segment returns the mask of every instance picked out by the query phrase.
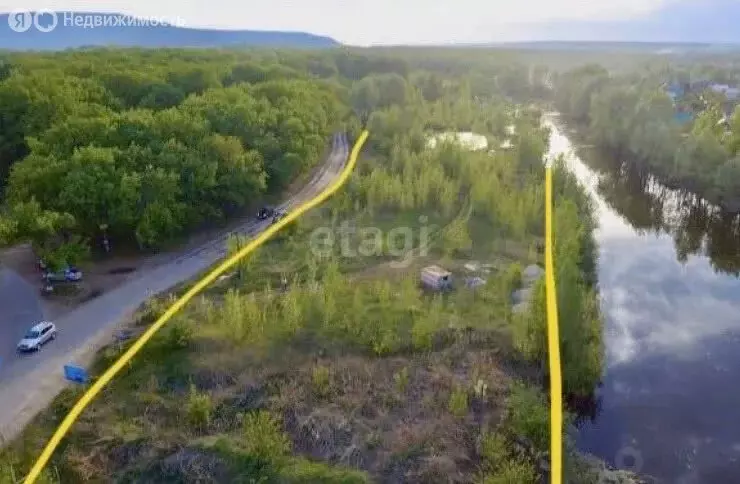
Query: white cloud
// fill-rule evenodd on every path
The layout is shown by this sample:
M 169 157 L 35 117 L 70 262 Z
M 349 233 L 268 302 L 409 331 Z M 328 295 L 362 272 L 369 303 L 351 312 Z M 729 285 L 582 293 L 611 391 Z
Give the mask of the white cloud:
M 301 30 L 332 36 L 343 42 L 354 44 L 389 43 L 472 42 L 506 40 L 517 33 L 514 24 L 560 19 L 605 19 L 628 18 L 643 14 L 674 0 L 613 0 L 609 2 L 588 2 L 581 0 L 518 0 L 513 2 L 500 0 L 377 0 L 370 2 L 351 0 L 315 0 L 311 1 L 287 0 L 193 0 L 186 2 L 178 0 L 108 0 L 103 4 L 94 0 L 51 1 L 46 0 L 6 0 L 6 10 L 23 9 L 40 9 L 117 12 L 146 16 L 181 17 L 188 26 L 201 27 Z

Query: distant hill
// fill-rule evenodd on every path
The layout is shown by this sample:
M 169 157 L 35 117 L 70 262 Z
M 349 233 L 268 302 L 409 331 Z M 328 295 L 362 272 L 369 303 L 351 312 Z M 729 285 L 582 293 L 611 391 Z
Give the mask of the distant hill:
M 9 14 L 0 14 L 0 49 L 19 50 L 58 50 L 72 48 L 106 46 L 135 47 L 221 47 L 256 46 L 298 48 L 325 48 L 342 45 L 332 38 L 299 32 L 201 29 L 158 25 L 133 26 L 125 25 L 98 26 L 93 28 L 71 25 L 64 25 L 64 12 L 56 12 L 57 24 L 50 32 L 41 32 L 33 26 L 23 32 L 16 32 L 10 28 Z M 44 27 L 52 25 L 54 17 L 50 14 L 39 15 L 39 23 Z M 82 17 L 88 15 L 99 15 L 112 18 L 117 14 L 87 12 L 75 12 L 75 17 Z
M 736 0 L 677 0 L 639 18 L 627 20 L 611 21 L 560 21 L 518 26 L 524 38 L 547 41 L 586 41 L 676 43 L 740 44 L 740 29 L 737 24 L 740 19 L 740 3 Z

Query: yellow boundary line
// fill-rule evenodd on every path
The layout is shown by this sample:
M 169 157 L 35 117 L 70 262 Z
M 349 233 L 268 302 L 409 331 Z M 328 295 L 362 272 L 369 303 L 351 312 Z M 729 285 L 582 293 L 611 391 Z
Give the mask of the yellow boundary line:
M 267 241 L 270 237 L 309 210 L 319 205 L 333 194 L 347 181 L 355 166 L 359 153 L 370 133 L 365 129 L 353 146 L 348 162 L 338 179 L 320 194 L 291 212 L 261 233 L 235 254 L 229 257 L 197 283 L 175 302 L 137 339 L 127 351 L 104 372 L 82 396 L 60 424 L 40 455 L 24 481 L 27 484 L 33 484 L 37 479 L 61 441 L 82 412 L 96 396 L 143 347 L 177 312 L 195 296 L 230 268 Z
M 550 163 L 546 164 L 545 187 L 545 217 L 546 221 L 545 262 L 547 325 L 550 384 L 550 438 L 551 442 L 550 457 L 551 484 L 562 484 L 562 432 L 563 422 L 562 407 L 562 380 L 560 354 L 557 300 L 553 258 L 552 217 L 553 198 L 552 191 L 552 169 Z
M 347 165 L 336 181 L 316 197 L 298 208 L 260 234 L 241 250 L 224 261 L 216 268 L 199 281 L 160 316 L 134 343 L 121 357 L 108 368 L 82 396 L 60 424 L 30 471 L 24 482 L 30 484 L 35 482 L 61 441 L 79 416 L 98 394 L 143 347 L 185 304 L 226 271 L 267 241 L 270 237 L 309 210 L 320 204 L 332 195 L 346 182 L 353 170 L 360 151 L 370 133 L 364 130 L 353 147 Z M 545 264 L 548 348 L 550 376 L 551 470 L 551 484 L 562 484 L 562 383 L 557 304 L 553 259 L 552 220 L 552 170 L 548 163 L 546 167 L 545 188 L 545 209 L 546 229 Z

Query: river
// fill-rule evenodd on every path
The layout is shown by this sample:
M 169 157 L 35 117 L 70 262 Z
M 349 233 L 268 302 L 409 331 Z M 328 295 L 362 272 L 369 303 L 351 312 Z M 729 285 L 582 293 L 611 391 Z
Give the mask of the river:
M 599 404 L 595 417 L 580 425 L 577 441 L 580 449 L 598 455 L 617 467 L 656 477 L 660 482 L 682 484 L 740 482 L 740 277 L 740 219 L 717 213 L 705 203 L 661 186 L 646 174 L 605 161 L 588 148 L 575 150 L 564 127 L 552 116 L 545 121 L 552 129 L 549 154 L 564 153 L 568 166 L 594 197 L 599 224 L 596 236 L 599 246 L 599 284 L 605 321 L 606 364 L 603 385 L 597 393 Z

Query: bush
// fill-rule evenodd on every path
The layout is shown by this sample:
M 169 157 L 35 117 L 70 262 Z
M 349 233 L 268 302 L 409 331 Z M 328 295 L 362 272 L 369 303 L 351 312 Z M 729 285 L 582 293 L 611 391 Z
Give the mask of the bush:
M 510 458 L 509 445 L 505 437 L 499 433 L 488 433 L 483 436 L 481 450 L 482 464 L 485 471 L 493 471 L 501 467 Z
M 199 431 L 205 428 L 210 424 L 213 407 L 212 400 L 208 394 L 199 392 L 196 388 L 194 384 L 191 383 L 188 399 L 186 405 L 186 411 L 190 425 L 195 426 Z
M 506 269 L 504 275 L 505 285 L 510 293 L 522 287 L 522 268 L 520 263 L 516 262 L 509 265 Z
M 320 397 L 324 397 L 329 394 L 330 386 L 330 373 L 329 368 L 322 366 L 315 366 L 312 371 L 312 382 L 315 394 Z
M 483 484 L 532 484 L 537 482 L 537 473 L 532 463 L 513 455 L 511 451 L 512 446 L 505 436 L 499 433 L 488 433 L 483 438 L 481 451 L 483 475 Z
M 602 323 L 597 294 L 584 278 L 582 266 L 585 239 L 581 234 L 589 232 L 589 227 L 583 223 L 584 216 L 574 202 L 567 199 L 556 204 L 554 216 L 559 235 L 554 251 L 558 320 L 560 327 L 564 393 L 571 395 L 589 396 L 601 378 L 603 367 Z M 513 319 L 513 344 L 528 360 L 546 365 L 548 351 L 547 328 L 546 290 L 543 278 L 536 282 L 533 288 L 528 313 Z
M 371 482 L 369 478 L 364 472 L 348 469 L 338 468 L 334 468 L 324 463 L 312 462 L 305 459 L 291 459 L 287 465 L 281 469 L 277 482 L 281 484 L 301 484 L 305 483 L 328 484 L 365 484 Z
M 522 461 L 512 460 L 505 463 L 500 469 L 489 475 L 485 475 L 483 479 L 483 484 L 535 484 L 539 482 L 537 474 L 532 464 Z
M 180 319 L 171 322 L 165 334 L 165 341 L 164 343 L 167 349 L 176 350 L 188 348 L 192 342 L 193 336 L 193 331 L 187 321 Z
M 527 387 L 521 384 L 516 384 L 512 387 L 508 402 L 508 424 L 512 432 L 528 439 L 539 452 L 546 452 L 549 448 L 549 410 L 544 397 L 540 391 L 535 388 Z
M 408 369 L 409 368 L 405 367 L 398 372 L 393 376 L 397 391 L 400 393 L 405 393 L 409 380 L 409 376 Z
M 246 414 L 243 421 L 243 441 L 241 447 L 249 454 L 261 460 L 273 462 L 283 457 L 291 451 L 291 444 L 289 440 L 282 430 L 280 421 L 269 413 L 265 411 L 259 411 Z
M 449 410 L 454 416 L 459 417 L 464 417 L 468 412 L 468 395 L 466 390 L 460 387 L 453 389 L 452 393 L 451 393 L 448 405 Z

